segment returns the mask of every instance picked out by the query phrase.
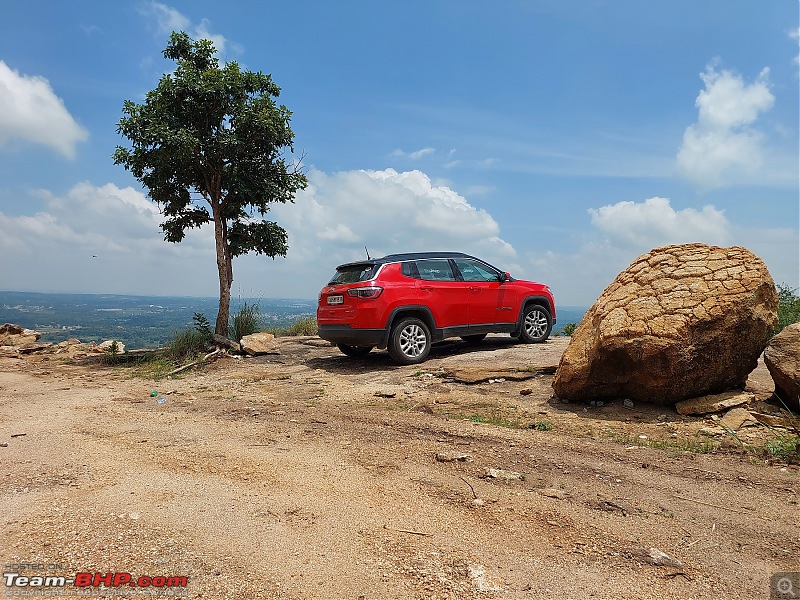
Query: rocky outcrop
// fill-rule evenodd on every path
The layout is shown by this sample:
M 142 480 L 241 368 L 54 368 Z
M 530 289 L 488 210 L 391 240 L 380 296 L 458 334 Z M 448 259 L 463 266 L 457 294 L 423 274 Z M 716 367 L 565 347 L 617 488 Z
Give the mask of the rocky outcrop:
M 0 325 L 0 346 L 21 346 L 25 344 L 36 342 L 42 335 L 35 331 L 21 327 L 21 326 L 9 323 Z
M 764 353 L 764 361 L 775 383 L 775 394 L 790 408 L 795 411 L 800 410 L 800 323 L 796 323 L 786 327 L 771 339 Z
M 668 403 L 742 387 L 757 361 L 777 320 L 777 291 L 767 268 L 759 258 L 743 247 L 723 248 L 701 244 L 686 244 L 658 248 L 640 257 L 616 278 L 584 316 L 560 362 L 553 384 L 556 395 L 564 400 L 586 400 L 607 397 L 623 397 L 641 401 Z

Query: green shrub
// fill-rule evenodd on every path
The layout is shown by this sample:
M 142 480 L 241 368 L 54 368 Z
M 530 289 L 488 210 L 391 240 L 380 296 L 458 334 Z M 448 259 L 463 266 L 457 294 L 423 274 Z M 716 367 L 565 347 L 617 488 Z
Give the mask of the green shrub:
M 176 334 L 167 346 L 166 354 L 168 358 L 178 362 L 194 357 L 205 350 L 209 341 L 209 336 L 204 332 L 193 329 L 184 329 Z
M 800 322 L 800 295 L 799 297 L 796 290 L 784 284 L 779 284 L 777 287 L 779 300 L 778 313 L 778 323 L 775 329 L 774 333 L 779 333 L 785 326 L 795 323 Z
M 567 323 L 567 324 L 563 326 L 562 330 L 564 334 L 564 335 L 571 336 L 574 332 L 577 327 L 578 326 L 574 323 Z
M 240 341 L 243 337 L 260 331 L 260 309 L 258 304 L 249 304 L 245 301 L 237 312 L 233 315 L 229 327 L 229 338 L 235 341 Z
M 195 312 L 193 316 L 194 325 L 194 329 L 199 332 L 203 333 L 207 336 L 209 340 L 212 338 L 213 334 L 210 323 L 203 313 Z

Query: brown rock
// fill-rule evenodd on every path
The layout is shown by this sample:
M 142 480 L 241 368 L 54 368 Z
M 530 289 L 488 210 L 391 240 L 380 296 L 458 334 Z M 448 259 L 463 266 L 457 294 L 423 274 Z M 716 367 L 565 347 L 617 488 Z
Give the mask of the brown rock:
M 767 268 L 759 258 L 743 247 L 723 248 L 701 244 L 685 244 L 658 248 L 640 257 L 616 278 L 584 316 L 560 362 L 553 384 L 556 395 L 565 400 L 587 400 L 606 397 L 623 397 L 635 400 L 666 403 L 743 387 L 777 321 L 777 291 Z
M 435 458 L 437 462 L 472 462 L 472 457 L 468 454 L 451 451 L 445 451 L 436 453 Z
M 752 393 L 739 391 L 729 391 L 719 394 L 712 394 L 689 399 L 678 402 L 675 406 L 677 412 L 682 415 L 702 415 L 719 412 L 728 409 L 748 404 L 754 400 L 754 396 Z
M 38 332 L 21 327 L 21 326 L 9 323 L 0 324 L 0 346 L 19 346 L 30 343 L 36 342 L 42 336 Z
M 739 407 L 729 410 L 721 420 L 719 421 L 732 431 L 737 431 L 742 427 L 759 424 L 755 417 L 746 409 Z
M 778 427 L 789 428 L 793 426 L 792 420 L 791 419 L 773 415 L 756 412 L 751 412 L 751 415 L 759 422 L 770 427 Z
M 269 333 L 255 333 L 243 337 L 240 342 L 243 351 L 251 355 L 272 354 L 281 354 L 280 350 L 273 334 Z
M 764 361 L 775 383 L 775 393 L 791 410 L 800 410 L 800 323 L 795 323 L 787 326 L 771 339 L 764 353 Z
M 54 345 L 50 342 L 29 342 L 17 346 L 17 349 L 20 354 L 29 354 L 43 351 L 49 348 Z
M 543 488 L 537 491 L 542 495 L 548 497 L 559 499 L 564 499 L 567 497 L 567 493 L 564 490 L 556 488 Z
M 554 373 L 556 368 L 555 364 L 550 367 L 545 367 L 527 370 L 520 369 L 515 367 L 469 367 L 445 369 L 443 373 L 445 377 L 450 378 L 459 383 L 474 384 L 488 382 L 495 382 L 491 380 L 523 381 L 535 378 L 539 375 L 546 373 Z

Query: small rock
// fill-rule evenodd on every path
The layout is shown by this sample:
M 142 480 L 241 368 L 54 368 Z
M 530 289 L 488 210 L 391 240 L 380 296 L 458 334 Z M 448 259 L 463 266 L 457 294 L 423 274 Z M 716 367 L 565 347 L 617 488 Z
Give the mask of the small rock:
M 373 394 L 374 397 L 387 398 L 393 398 L 397 397 L 395 392 L 382 391 L 378 391 Z
M 703 427 L 698 430 L 698 433 L 703 435 L 715 437 L 721 435 L 726 432 L 722 428 L 714 426 L 709 427 Z
M 242 337 L 240 342 L 242 350 L 248 354 L 252 355 L 275 354 L 281 354 L 280 350 L 273 334 L 264 332 L 260 332 Z
M 445 452 L 440 452 L 436 453 L 435 457 L 436 461 L 441 462 L 467 462 L 472 460 L 472 457 L 468 454 L 447 451 Z
M 485 471 L 484 477 L 490 478 L 508 480 L 506 481 L 515 480 L 520 480 L 524 479 L 524 475 L 518 472 L 496 468 L 486 468 Z
M 556 488 L 545 488 L 538 490 L 541 495 L 562 500 L 567 497 L 567 493 L 563 490 Z
M 633 401 L 633 400 L 627 398 L 623 400 L 623 405 L 627 408 L 633 408 L 635 405 Z
M 485 504 L 484 500 L 483 500 L 479 498 L 476 498 L 471 501 L 471 505 L 474 507 L 480 507 L 484 505 Z
M 748 410 L 740 407 L 729 410 L 721 420 L 719 421 L 732 431 L 737 431 L 742 427 L 750 425 L 758 425 L 758 422 Z
M 590 402 L 590 406 L 597 407 L 602 407 L 604 404 L 604 402 L 599 400 L 595 400 Z
M 756 412 L 749 413 L 762 424 L 772 427 L 781 427 L 788 428 L 792 426 L 792 423 L 788 418 Z
M 116 343 L 116 353 L 123 353 L 125 348 L 124 343 L 118 341 L 110 340 L 106 340 L 100 344 L 95 347 L 95 351 L 100 352 L 111 352 Z
M 670 556 L 659 549 L 651 547 L 641 552 L 640 554 L 645 561 L 656 566 L 664 566 L 678 568 L 682 568 L 683 566 L 682 562 Z
M 723 393 L 703 396 L 686 400 L 676 403 L 675 407 L 678 413 L 682 415 L 701 415 L 719 412 L 723 410 L 747 404 L 753 401 L 755 397 L 752 393 L 739 391 L 730 391 Z
M 523 388 L 525 389 L 521 389 L 519 393 L 524 396 L 531 395 L 533 392 L 533 390 L 529 388 Z

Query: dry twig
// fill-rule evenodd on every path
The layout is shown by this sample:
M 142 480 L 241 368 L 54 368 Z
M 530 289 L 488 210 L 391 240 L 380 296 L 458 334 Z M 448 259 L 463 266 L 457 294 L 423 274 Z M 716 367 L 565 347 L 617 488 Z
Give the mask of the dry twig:
M 224 351 L 220 347 L 212 352 L 206 355 L 201 359 L 175 369 L 167 374 L 167 376 L 179 373 L 196 365 L 205 362 L 210 358 Z
M 388 525 L 384 524 L 383 529 L 390 531 L 410 534 L 422 536 L 433 536 L 433 533 L 422 532 L 411 530 L 401 529 L 397 529 L 388 527 Z

